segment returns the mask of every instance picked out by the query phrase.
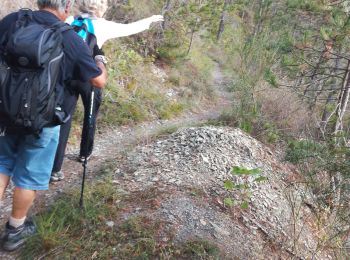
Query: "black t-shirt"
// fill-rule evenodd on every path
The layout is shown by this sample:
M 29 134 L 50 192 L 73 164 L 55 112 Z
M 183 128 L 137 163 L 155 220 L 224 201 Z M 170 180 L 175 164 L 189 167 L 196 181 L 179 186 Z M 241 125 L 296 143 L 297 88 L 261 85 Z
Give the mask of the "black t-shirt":
M 68 82 L 75 80 L 87 81 L 98 76 L 102 73 L 92 58 L 91 51 L 83 40 L 72 29 L 67 31 L 63 32 L 63 42 L 65 58 L 61 66 L 61 71 L 58 83 L 63 86 L 69 88 Z M 33 11 L 33 19 L 35 22 L 49 26 L 58 22 L 60 20 L 53 14 L 44 10 Z M 15 21 L 16 22 L 19 14 L 16 12 L 7 16 L 0 21 L 0 37 L 2 37 Z M 69 96 L 69 91 L 65 93 Z

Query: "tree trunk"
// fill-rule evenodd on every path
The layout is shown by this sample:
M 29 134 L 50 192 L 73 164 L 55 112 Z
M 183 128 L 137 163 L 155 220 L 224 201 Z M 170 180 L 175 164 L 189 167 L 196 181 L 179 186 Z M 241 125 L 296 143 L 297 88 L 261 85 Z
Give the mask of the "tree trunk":
M 264 5 L 265 0 L 260 0 L 259 7 L 259 15 L 258 19 L 259 19 L 254 29 L 254 37 L 258 35 L 260 33 L 262 26 L 262 20 Z
M 223 32 L 224 32 L 225 25 L 225 21 L 226 11 L 228 5 L 230 1 L 231 0 L 224 0 L 224 2 L 223 9 L 221 13 L 220 22 L 218 30 L 216 39 L 218 40 L 216 41 L 219 41 Z
M 326 103 L 325 103 L 321 119 L 320 128 L 320 129 L 323 134 L 327 131 L 326 130 L 328 123 L 334 112 L 329 111 L 329 106 L 333 104 L 334 104 L 334 97 L 336 94 L 337 84 L 338 82 L 335 78 L 335 82 L 329 86 L 330 90 L 327 96 Z M 340 63 L 340 58 L 337 58 L 335 64 L 335 70 L 333 71 L 337 71 L 339 67 Z
M 166 24 L 167 16 L 166 17 L 167 11 L 168 13 L 170 8 L 171 2 L 171 0 L 167 0 L 165 4 L 162 9 L 162 13 L 160 13 L 164 16 L 164 20 L 161 24 L 161 30 L 158 30 L 156 37 L 158 43 L 162 41 L 164 38 L 164 32 L 166 28 Z
M 195 29 L 192 29 L 190 41 L 188 50 L 187 51 L 186 57 L 187 56 L 188 56 L 191 50 L 193 42 L 195 31 Z
M 333 217 L 331 218 L 335 218 L 337 212 L 339 208 L 341 199 L 341 191 L 342 177 L 341 173 L 337 172 L 332 176 L 330 178 L 330 187 L 332 195 L 332 199 L 330 202 L 330 208 L 331 214 Z
M 346 74 L 345 75 L 343 81 L 341 92 L 339 96 L 338 101 L 336 112 L 336 117 L 337 117 L 333 132 L 336 137 L 338 133 L 343 130 L 343 118 L 347 108 L 349 99 L 350 89 L 350 61 L 348 61 Z
M 171 0 L 167 0 L 163 8 L 162 13 L 163 17 L 166 13 L 167 12 L 168 12 L 170 8 Z M 161 25 L 162 25 L 162 28 L 164 31 L 166 23 L 166 19 L 164 19 L 164 20 Z
M 311 100 L 312 96 L 313 98 L 315 103 L 317 100 L 316 98 L 315 100 L 316 95 L 316 91 L 315 93 L 316 88 L 315 86 L 319 84 L 315 81 L 317 81 L 317 77 L 319 73 L 320 72 L 318 72 L 321 66 L 321 65 L 324 61 L 323 54 L 319 57 L 319 59 L 310 78 L 311 83 L 310 84 L 309 86 L 305 88 L 304 92 L 304 96 L 310 97 L 309 98 L 308 103 L 309 101 L 309 111 L 310 109 L 311 111 L 315 104 Z

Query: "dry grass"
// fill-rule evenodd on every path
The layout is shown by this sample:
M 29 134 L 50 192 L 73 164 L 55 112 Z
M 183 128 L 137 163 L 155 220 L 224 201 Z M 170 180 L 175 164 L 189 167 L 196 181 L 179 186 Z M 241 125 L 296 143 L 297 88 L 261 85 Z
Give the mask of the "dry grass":
M 304 133 L 310 129 L 315 129 L 316 125 L 316 116 L 311 113 L 307 108 L 307 104 L 302 101 L 296 94 L 292 92 L 288 89 L 282 88 L 272 88 L 268 86 L 265 86 L 258 90 L 256 97 L 259 104 L 260 104 L 261 114 L 266 115 L 266 117 L 274 123 L 278 129 L 291 134 L 295 136 L 299 136 L 300 134 Z

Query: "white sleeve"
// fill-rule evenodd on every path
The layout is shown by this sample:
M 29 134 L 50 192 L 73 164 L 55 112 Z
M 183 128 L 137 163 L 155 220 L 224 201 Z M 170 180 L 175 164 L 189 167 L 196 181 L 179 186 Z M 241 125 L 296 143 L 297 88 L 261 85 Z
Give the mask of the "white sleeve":
M 148 18 L 140 20 L 136 22 L 128 24 L 123 24 L 110 21 L 106 20 L 102 18 L 97 18 L 99 19 L 92 20 L 94 27 L 95 34 L 99 48 L 103 47 L 102 46 L 107 40 L 115 38 L 128 36 L 139 33 L 143 31 L 148 30 L 153 20 Z
M 65 23 L 66 23 L 70 25 L 73 23 L 74 19 L 74 17 L 73 16 L 69 16 L 65 21 Z

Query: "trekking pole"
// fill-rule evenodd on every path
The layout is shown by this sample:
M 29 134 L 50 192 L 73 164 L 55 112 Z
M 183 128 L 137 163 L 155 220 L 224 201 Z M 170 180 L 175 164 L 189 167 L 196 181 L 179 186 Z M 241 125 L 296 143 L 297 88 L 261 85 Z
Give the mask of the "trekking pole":
M 88 120 L 89 124 L 88 127 L 88 131 L 92 131 L 91 130 L 93 127 L 93 115 L 94 105 L 95 91 L 93 85 L 91 88 L 91 94 L 89 110 L 89 116 Z M 83 164 L 83 174 L 82 183 L 80 200 L 79 204 L 81 208 L 83 207 L 84 203 L 83 198 L 84 200 L 84 191 L 87 168 L 88 156 L 86 153 Z
M 87 156 L 84 158 L 83 167 L 84 168 L 83 173 L 82 183 L 81 192 L 80 200 L 79 204 L 82 209 L 83 205 L 83 198 L 84 194 L 85 180 L 86 176 L 87 164 Z

